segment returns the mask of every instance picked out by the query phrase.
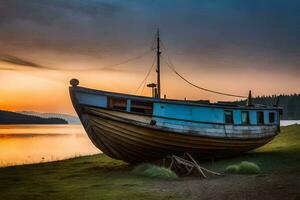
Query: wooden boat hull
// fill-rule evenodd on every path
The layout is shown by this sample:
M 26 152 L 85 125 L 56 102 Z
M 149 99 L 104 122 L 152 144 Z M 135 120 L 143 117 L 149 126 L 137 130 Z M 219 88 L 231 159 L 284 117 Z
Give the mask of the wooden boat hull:
M 226 157 L 236 155 L 259 147 L 271 141 L 278 131 L 276 126 L 268 126 L 265 130 L 266 132 L 258 137 L 240 137 L 224 137 L 210 136 L 206 134 L 196 134 L 192 132 L 182 132 L 157 126 L 153 126 L 140 121 L 135 121 L 135 117 L 150 121 L 153 117 L 144 117 L 135 116 L 131 119 L 127 119 L 122 117 L 121 113 L 81 103 L 76 95 L 75 89 L 71 87 L 70 92 L 73 104 L 89 137 L 95 146 L 108 156 L 130 163 L 146 162 L 160 159 L 168 155 L 181 155 L 187 152 L 198 158 Z
M 123 160 L 130 163 L 142 162 L 160 159 L 170 154 L 181 155 L 185 152 L 188 152 L 194 156 L 200 158 L 223 157 L 236 155 L 251 150 L 263 145 L 272 140 L 273 136 L 269 137 L 247 141 L 243 140 L 232 140 L 225 139 L 204 137 L 191 135 L 182 135 L 175 133 L 160 131 L 143 127 L 139 127 L 124 122 L 120 122 L 106 118 L 89 114 L 84 114 L 82 117 L 85 128 L 92 142 L 107 155 L 113 158 Z

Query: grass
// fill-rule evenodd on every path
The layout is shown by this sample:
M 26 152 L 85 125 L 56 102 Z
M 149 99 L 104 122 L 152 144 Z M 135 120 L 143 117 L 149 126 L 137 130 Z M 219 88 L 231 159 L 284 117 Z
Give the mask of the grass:
M 226 167 L 225 172 L 228 174 L 238 174 L 239 170 L 239 165 L 230 165 Z
M 134 200 L 139 199 L 156 199 L 160 200 L 165 199 L 178 199 L 177 197 L 164 192 L 154 191 L 153 186 L 159 181 L 164 181 L 168 184 L 168 180 L 160 179 L 137 175 L 135 173 L 131 173 L 132 167 L 123 162 L 111 159 L 104 155 L 96 155 L 71 159 L 63 161 L 19 166 L 3 168 L 0 168 L 0 199 L 14 200 L 15 199 L 54 199 L 58 200 L 65 199 L 70 199 L 74 200 L 81 199 L 105 199 L 109 200 L 120 199 L 130 199 Z M 270 143 L 263 147 L 235 158 L 215 161 L 200 161 L 199 163 L 205 167 L 217 171 L 224 171 L 226 167 L 246 160 L 257 164 L 261 169 L 261 173 L 300 174 L 300 125 L 293 125 L 286 127 L 282 127 L 282 132 Z M 140 166 L 139 170 L 143 171 L 147 170 L 149 166 Z M 233 171 L 236 167 L 231 167 Z
M 254 163 L 246 161 L 242 161 L 239 165 L 228 165 L 230 166 L 226 167 L 225 172 L 229 174 L 259 174 L 261 171 L 259 167 L 259 166 Z
M 92 199 L 103 199 L 107 200 L 122 199 L 128 199 L 132 200 L 143 199 L 156 199 L 160 200 L 167 199 L 179 199 L 167 193 L 154 192 L 152 188 L 157 180 L 148 177 L 135 175 L 131 173 L 132 167 L 121 161 L 114 160 L 104 155 L 96 155 L 54 162 L 2 168 L 0 170 L 0 199 L 24 199 L 28 200 L 35 199 L 54 199 L 58 200 L 65 199 L 70 199 L 74 200 L 81 199 L 87 200 Z
M 260 170 L 259 166 L 254 163 L 246 161 L 242 161 L 239 166 L 239 170 L 238 173 L 241 174 L 259 174 L 261 170 Z
M 177 179 L 178 177 L 175 172 L 167 168 L 151 164 L 145 163 L 144 163 L 135 167 L 132 172 L 135 174 L 145 176 L 158 178 L 163 179 L 167 179 L 171 180 L 173 179 Z
M 200 161 L 199 163 L 205 167 L 217 171 L 225 171 L 226 167 L 230 165 L 234 165 L 241 162 L 246 160 L 250 162 L 254 163 L 260 167 L 261 173 L 270 173 L 287 174 L 291 173 L 296 174 L 300 174 L 300 125 L 290 125 L 292 126 L 281 127 L 281 133 L 272 141 L 266 145 L 262 147 L 239 156 L 234 158 L 213 161 Z

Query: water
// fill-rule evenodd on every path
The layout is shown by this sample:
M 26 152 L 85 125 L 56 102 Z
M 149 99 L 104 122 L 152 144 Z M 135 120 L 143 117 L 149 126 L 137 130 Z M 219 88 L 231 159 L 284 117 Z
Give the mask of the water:
M 300 124 L 300 120 L 281 120 L 280 123 L 281 126 L 286 126 L 296 124 Z
M 45 162 L 64 159 L 79 156 L 96 154 L 101 152 L 92 144 L 81 125 L 0 125 L 0 167 L 23 164 Z

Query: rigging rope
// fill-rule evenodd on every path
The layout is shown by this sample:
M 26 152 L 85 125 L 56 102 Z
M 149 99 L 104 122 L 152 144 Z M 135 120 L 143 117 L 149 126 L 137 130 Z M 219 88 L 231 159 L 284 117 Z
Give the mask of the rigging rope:
M 137 56 L 130 58 L 119 63 L 118 63 L 104 67 L 104 68 L 108 68 L 117 66 L 125 64 L 134 60 L 136 60 L 143 57 L 144 56 L 153 51 L 151 50 L 153 49 L 150 49 L 146 51 L 141 54 L 140 54 Z
M 164 45 L 162 41 L 161 42 L 162 45 L 161 45 L 166 53 L 165 53 L 167 57 L 167 60 L 165 60 L 166 63 L 169 68 L 184 81 L 192 86 L 201 90 L 217 94 L 226 96 L 242 98 L 249 98 L 246 96 L 237 95 L 223 92 L 221 92 L 209 89 L 202 87 L 199 86 L 191 82 L 184 77 L 180 74 L 177 71 L 172 63 L 170 58 Z M 169 63 L 168 61 L 169 59 Z
M 155 65 L 156 56 L 154 56 L 152 64 L 147 73 L 145 77 L 142 82 L 141 82 L 139 86 L 135 92 L 136 95 L 137 93 L 141 87 L 142 85 L 144 90 L 144 88 L 146 81 L 152 70 Z M 143 92 L 143 90 L 141 91 Z
M 149 53 L 153 51 L 154 46 L 155 42 L 155 38 L 152 43 L 150 48 L 138 55 L 134 57 L 130 58 L 128 58 L 128 59 L 118 63 L 110 65 L 103 67 L 104 68 L 108 68 L 117 66 L 122 65 L 127 63 L 138 59 L 141 58 Z

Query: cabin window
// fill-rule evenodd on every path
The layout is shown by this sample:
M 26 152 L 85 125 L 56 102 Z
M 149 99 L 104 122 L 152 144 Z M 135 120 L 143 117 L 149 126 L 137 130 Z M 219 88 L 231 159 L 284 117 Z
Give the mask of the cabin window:
M 242 117 L 242 124 L 249 124 L 250 120 L 249 119 L 249 112 L 247 111 L 242 111 L 241 115 Z
M 126 111 L 127 100 L 125 98 L 109 97 L 108 107 L 111 109 Z
M 153 111 L 153 103 L 151 102 L 135 101 L 131 101 L 131 112 L 152 115 Z
M 264 124 L 264 113 L 260 111 L 258 112 L 257 113 L 257 124 Z
M 269 115 L 269 121 L 270 123 L 274 123 L 275 121 L 275 113 L 274 112 L 270 112 Z
M 225 114 L 224 112 L 225 116 L 225 123 L 228 124 L 233 124 L 233 112 L 228 110 L 225 110 Z

